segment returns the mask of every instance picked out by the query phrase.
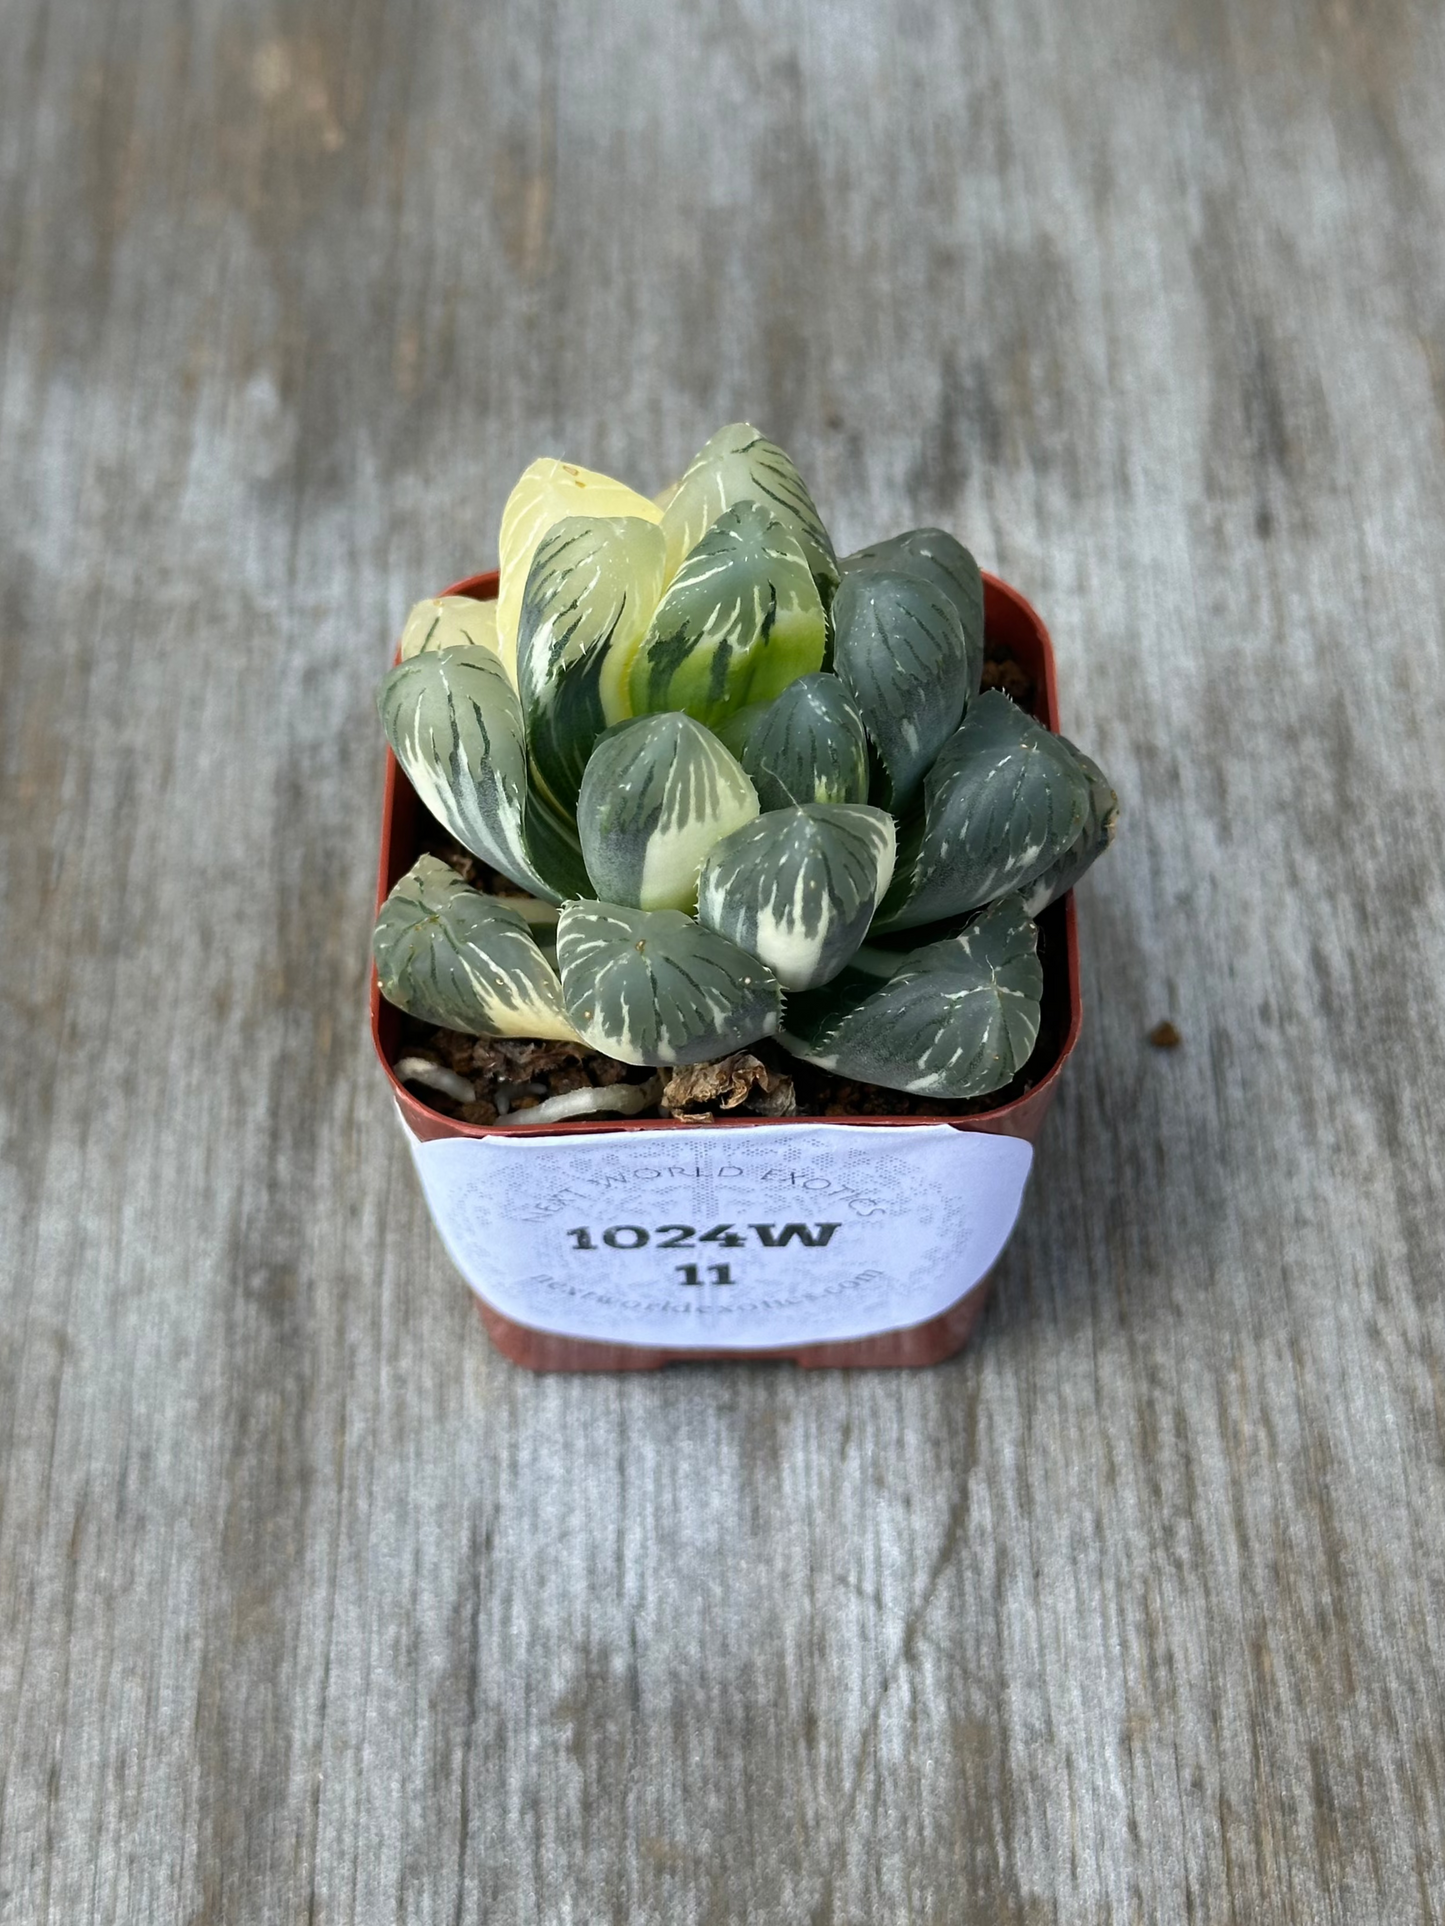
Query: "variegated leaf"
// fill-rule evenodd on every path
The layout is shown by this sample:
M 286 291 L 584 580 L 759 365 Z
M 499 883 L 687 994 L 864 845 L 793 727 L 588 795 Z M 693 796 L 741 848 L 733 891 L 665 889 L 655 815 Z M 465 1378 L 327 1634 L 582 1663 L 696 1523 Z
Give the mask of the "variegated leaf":
M 518 635 L 518 684 L 533 770 L 554 801 L 567 813 L 574 809 L 582 774 L 596 739 L 607 727 L 632 715 L 627 684 L 632 660 L 648 626 L 662 589 L 663 539 L 659 526 L 638 517 L 569 516 L 551 527 L 537 547 L 524 593 Z
M 500 577 L 498 599 L 499 653 L 515 683 L 517 642 L 523 595 L 535 551 L 543 536 L 558 522 L 569 516 L 636 517 L 657 524 L 662 512 L 650 499 L 605 475 L 551 458 L 535 460 L 523 473 L 504 505 L 499 540 Z
M 390 891 L 374 929 L 373 948 L 382 994 L 394 1005 L 427 1022 L 472 1035 L 572 1039 L 577 1034 L 565 1013 L 560 982 L 533 938 L 525 919 L 500 899 L 487 896 L 467 885 L 443 860 L 424 854 Z
M 1082 830 L 1089 807 L 1089 781 L 1073 747 L 1029 717 L 1001 691 L 981 694 L 938 757 L 925 783 L 924 828 L 915 852 L 911 847 L 878 918 L 879 929 L 904 929 L 955 917 L 1011 891 L 1025 891 L 1068 851 Z
M 650 910 L 666 908 L 692 911 L 702 862 L 716 842 L 758 815 L 757 795 L 741 766 L 712 733 L 683 713 L 641 717 L 617 726 L 599 739 L 583 775 L 577 814 L 581 847 L 593 886 L 605 900 Z
M 662 597 L 630 672 L 630 697 L 634 715 L 682 709 L 711 728 L 749 703 L 770 701 L 800 676 L 821 668 L 826 640 L 826 618 L 802 548 L 784 524 L 758 503 L 745 500 L 726 510 L 696 544 Z
M 464 846 L 524 888 L 554 901 L 587 887 L 574 832 L 528 792 L 521 711 L 517 695 L 497 657 L 488 649 L 460 647 L 420 654 L 394 668 L 381 684 L 377 704 L 389 743 L 424 805 Z
M 615 904 L 585 901 L 566 904 L 559 917 L 557 948 L 565 1006 L 570 1020 L 592 1048 L 637 1065 L 687 1063 L 721 1057 L 777 1031 L 781 997 L 774 975 L 754 957 L 675 910 L 645 911 Z
M 730 424 L 714 434 L 696 456 L 663 508 L 662 525 L 667 544 L 666 579 L 671 582 L 685 559 L 717 519 L 740 501 L 758 502 L 785 525 L 799 543 L 824 600 L 829 599 L 838 581 L 838 565 L 833 546 L 808 490 L 791 459 L 775 444 L 746 422 Z
M 867 737 L 857 708 L 837 675 L 820 672 L 800 677 L 769 704 L 750 705 L 723 724 L 718 733 L 749 773 L 765 811 L 809 803 L 861 803 L 867 800 L 869 777 Z
M 865 805 L 809 805 L 771 811 L 719 842 L 708 855 L 699 881 L 698 920 L 767 964 L 786 990 L 808 990 L 829 981 L 845 966 L 864 939 L 877 903 L 888 888 L 894 865 L 895 827 L 890 815 Z
M 880 569 L 918 574 L 930 582 L 950 600 L 958 613 L 967 649 L 968 667 L 967 693 L 970 698 L 979 692 L 984 661 L 984 589 L 981 572 L 972 554 L 950 534 L 937 528 L 914 529 L 856 552 L 840 561 L 842 574 Z
M 1089 798 L 1085 822 L 1077 838 L 1059 859 L 1023 892 L 1025 907 L 1030 916 L 1036 916 L 1050 903 L 1065 895 L 1110 845 L 1116 832 L 1119 812 L 1118 797 L 1099 767 L 1072 744 L 1066 744 L 1076 756 L 1088 784 Z
M 981 1096 L 1008 1084 L 1027 1063 L 1038 1037 L 1043 976 L 1036 951 L 1036 931 L 1016 894 L 995 903 L 957 935 L 914 951 L 891 979 L 880 984 L 878 976 L 849 968 L 824 989 L 789 999 L 786 1025 L 780 1039 L 792 1053 L 834 1074 L 934 1098 L 959 1099 Z
M 425 599 L 414 606 L 407 619 L 400 641 L 400 658 L 404 661 L 424 652 L 434 652 L 457 647 L 483 647 L 498 653 L 496 601 L 480 601 L 469 596 L 456 595 Z
M 939 750 L 956 729 L 970 690 L 968 653 L 957 610 L 943 592 L 916 573 L 872 568 L 846 573 L 833 604 L 835 669 L 857 706 L 887 776 L 886 805 L 900 813 L 908 807 Z

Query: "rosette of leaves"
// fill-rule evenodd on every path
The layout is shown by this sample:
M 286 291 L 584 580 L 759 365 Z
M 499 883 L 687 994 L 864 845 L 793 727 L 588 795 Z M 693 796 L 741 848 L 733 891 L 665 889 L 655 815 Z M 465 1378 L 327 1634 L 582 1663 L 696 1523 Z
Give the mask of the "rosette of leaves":
M 974 1098 L 1011 1082 L 1038 1038 L 1042 981 L 1034 918 L 1075 883 L 1113 839 L 1118 801 L 1099 767 L 996 690 L 982 694 L 984 584 L 972 556 L 944 530 L 916 529 L 838 559 L 808 489 L 788 455 L 746 423 L 713 435 L 672 489 L 652 500 L 598 473 L 547 459 L 527 469 L 503 512 L 501 590 L 495 606 L 452 596 L 417 605 L 378 701 L 389 742 L 423 803 L 460 843 L 525 895 L 488 895 L 426 856 L 390 892 L 376 929 L 375 954 L 383 995 L 424 1020 L 478 1034 L 576 1038 L 626 1063 L 661 1066 L 719 1059 L 766 1036 L 837 1075 L 932 1097 Z

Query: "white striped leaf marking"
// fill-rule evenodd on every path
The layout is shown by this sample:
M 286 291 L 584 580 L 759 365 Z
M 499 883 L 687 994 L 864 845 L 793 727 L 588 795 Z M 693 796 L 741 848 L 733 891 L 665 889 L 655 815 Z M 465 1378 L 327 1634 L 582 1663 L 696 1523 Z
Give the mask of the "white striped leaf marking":
M 961 1099 L 980 1096 L 1008 1085 L 1028 1061 L 1038 1037 L 1043 976 L 1036 952 L 1036 931 L 1015 894 L 990 906 L 959 934 L 914 951 L 891 979 L 880 985 L 878 976 L 849 968 L 824 989 L 791 998 L 780 1039 L 794 1055 L 838 1075 L 934 1098 Z
M 1088 783 L 1089 801 L 1084 825 L 1074 842 L 1057 861 L 1022 892 L 1027 914 L 1036 917 L 1044 907 L 1066 894 L 1111 844 L 1117 829 L 1119 808 L 1117 796 L 1098 765 L 1072 744 L 1066 743 L 1076 756 Z
M 901 862 L 877 923 L 880 930 L 912 928 L 963 914 L 1012 890 L 1022 891 L 1051 868 L 1079 837 L 1089 809 L 1090 785 L 1076 750 L 1021 711 L 1001 690 L 981 694 L 939 755 L 925 782 L 924 821 L 921 838 Z
M 666 580 L 670 582 L 692 550 L 720 515 L 740 501 L 759 502 L 786 526 L 799 544 L 825 602 L 838 583 L 838 565 L 833 546 L 810 494 L 793 462 L 782 449 L 746 422 L 726 425 L 709 439 L 669 495 L 661 515 L 666 544 Z
M 758 798 L 742 767 L 709 730 L 682 713 L 640 717 L 614 727 L 597 742 L 582 779 L 577 815 L 581 846 L 593 887 L 606 900 L 644 909 L 693 909 L 701 863 L 716 842 L 758 815 Z
M 577 1034 L 566 1016 L 559 979 L 544 957 L 523 917 L 500 899 L 487 896 L 466 884 L 444 861 L 424 854 L 391 890 L 380 912 L 372 944 L 382 993 L 394 1005 L 427 1022 L 471 1035 L 571 1039 Z
M 845 574 L 833 605 L 835 670 L 856 703 L 887 777 L 886 805 L 898 812 L 907 808 L 937 754 L 958 726 L 968 695 L 968 653 L 958 614 L 951 600 L 929 581 L 912 572 L 874 568 Z
M 627 676 L 662 590 L 663 538 L 658 526 L 639 517 L 570 516 L 551 527 L 536 549 L 523 598 L 518 635 L 518 684 L 533 769 L 555 802 L 568 813 L 574 808 L 582 774 L 596 738 L 609 726 L 631 715 Z
M 745 500 L 724 511 L 690 552 L 664 594 L 630 670 L 630 699 L 635 715 L 682 709 L 711 728 L 749 703 L 769 701 L 800 676 L 820 669 L 826 644 L 826 618 L 802 548 L 787 527 L 764 506 Z
M 842 970 L 864 939 L 878 901 L 887 890 L 895 861 L 895 826 L 889 814 L 865 805 L 809 805 L 769 812 L 716 844 L 704 865 L 698 891 L 698 920 L 767 964 L 787 991 L 804 991 L 828 982 Z
M 869 777 L 867 736 L 859 712 L 837 675 L 820 672 L 799 677 L 771 703 L 750 705 L 723 724 L 718 732 L 752 779 L 764 811 L 811 803 L 861 803 L 867 800 Z
M 496 655 L 486 649 L 461 647 L 419 654 L 394 668 L 381 684 L 377 704 L 389 743 L 423 803 L 464 846 L 524 888 L 554 902 L 587 886 L 574 833 L 529 793 L 519 699 Z
M 919 528 L 869 546 L 839 560 L 842 574 L 879 569 L 919 574 L 941 591 L 952 603 L 959 616 L 967 651 L 967 692 L 970 699 L 979 693 L 984 661 L 984 588 L 980 569 L 974 557 L 955 537 L 938 528 Z
M 522 474 L 504 506 L 499 539 L 498 635 L 500 655 L 515 683 L 518 632 L 523 594 L 537 545 L 552 526 L 568 516 L 637 517 L 657 524 L 662 511 L 646 497 L 603 474 L 548 457 L 534 461 Z
M 746 952 L 675 910 L 646 911 L 615 904 L 583 901 L 566 904 L 559 915 L 557 950 L 566 1011 L 581 1035 L 594 1048 L 628 1063 L 647 1065 L 697 1062 L 724 1056 L 778 1030 L 780 990 L 770 970 Z

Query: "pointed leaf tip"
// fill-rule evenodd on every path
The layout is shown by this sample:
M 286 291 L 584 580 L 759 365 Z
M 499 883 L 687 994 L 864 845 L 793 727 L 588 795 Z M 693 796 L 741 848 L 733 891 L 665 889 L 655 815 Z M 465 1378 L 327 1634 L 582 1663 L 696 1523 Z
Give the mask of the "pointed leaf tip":
M 790 456 L 747 422 L 728 424 L 709 439 L 670 494 L 663 510 L 662 525 L 667 544 L 666 580 L 671 581 L 686 558 L 720 516 L 741 500 L 758 503 L 784 524 L 799 545 L 824 601 L 830 599 L 840 577 L 834 548 L 810 494 Z
M 891 816 L 865 805 L 810 805 L 769 812 L 716 844 L 703 867 L 698 896 L 698 920 L 767 964 L 787 991 L 807 990 L 827 982 L 842 970 L 864 939 L 878 900 L 887 889 L 894 865 L 895 831 Z
M 722 725 L 718 733 L 746 769 L 765 811 L 812 803 L 859 804 L 867 801 L 869 778 L 867 735 L 858 710 L 838 676 L 819 671 L 799 678 L 770 703 L 751 705 Z

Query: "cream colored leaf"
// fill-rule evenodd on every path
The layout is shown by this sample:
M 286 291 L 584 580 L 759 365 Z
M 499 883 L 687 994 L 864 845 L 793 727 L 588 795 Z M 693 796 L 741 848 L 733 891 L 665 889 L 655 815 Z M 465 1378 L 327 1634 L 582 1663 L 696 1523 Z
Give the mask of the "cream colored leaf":
M 497 605 L 495 601 L 479 601 L 470 596 L 451 595 L 421 600 L 413 607 L 404 626 L 400 642 L 400 657 L 404 662 L 419 654 L 466 646 L 486 647 L 498 653 Z
M 646 497 L 607 476 L 552 458 L 534 461 L 521 476 L 504 506 L 499 540 L 498 651 L 515 685 L 518 629 L 524 590 L 536 548 L 550 527 L 570 516 L 608 517 L 635 516 L 655 524 L 661 522 L 661 510 Z

